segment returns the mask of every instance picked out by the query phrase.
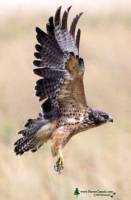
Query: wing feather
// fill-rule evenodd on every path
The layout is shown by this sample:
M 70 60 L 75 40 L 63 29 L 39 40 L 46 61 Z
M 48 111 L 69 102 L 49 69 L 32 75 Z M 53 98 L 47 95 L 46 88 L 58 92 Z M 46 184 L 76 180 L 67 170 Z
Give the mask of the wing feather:
M 55 26 L 59 25 L 60 24 L 60 20 L 61 10 L 61 5 L 57 10 L 55 16 Z
M 47 34 L 38 27 L 36 29 L 37 35 L 36 37 L 39 44 L 35 45 L 36 51 L 34 55 L 38 60 L 33 61 L 34 65 L 38 67 L 34 69 L 34 73 L 38 75 L 42 78 L 36 82 L 35 91 L 36 89 L 36 96 L 38 96 L 40 100 L 44 100 L 42 107 L 45 117 L 50 118 L 59 115 L 61 110 L 62 105 L 68 106 L 69 103 L 73 101 L 76 106 L 85 106 L 86 104 L 84 89 L 83 83 L 84 65 L 83 60 L 79 57 L 79 53 L 80 29 L 78 29 L 76 39 L 74 38 L 76 26 L 79 19 L 82 13 L 76 16 L 73 21 L 69 33 L 67 27 L 67 21 L 69 12 L 71 7 L 68 8 L 64 13 L 61 21 L 61 5 L 57 10 L 54 18 L 50 17 L 46 26 Z
M 54 28 L 53 17 L 50 17 L 49 20 L 48 24 L 46 25 L 47 31 L 48 34 L 52 36 L 54 35 Z
M 67 30 L 67 23 L 69 12 L 71 8 L 71 6 L 67 9 L 68 10 L 64 12 L 62 20 L 62 27 L 61 28 L 65 30 Z
M 78 14 L 80 15 L 76 15 L 76 16 L 73 20 L 70 28 L 70 32 L 73 37 L 74 37 L 75 33 L 76 26 L 80 18 L 83 13 Z
M 78 29 L 76 37 L 76 45 L 78 49 L 78 53 L 79 52 L 79 48 L 80 40 L 81 31 L 82 30 Z

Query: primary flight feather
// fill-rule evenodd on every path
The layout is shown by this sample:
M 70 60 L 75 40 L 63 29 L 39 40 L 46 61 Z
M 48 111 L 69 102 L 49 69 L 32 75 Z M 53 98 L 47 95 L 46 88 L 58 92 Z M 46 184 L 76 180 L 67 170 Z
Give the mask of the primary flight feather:
M 76 34 L 76 26 L 80 17 L 82 13 L 78 14 L 73 20 L 69 29 L 67 27 L 67 23 L 70 7 L 65 11 L 61 18 L 61 7 L 59 7 L 56 12 L 55 17 L 50 17 L 46 26 L 47 34 L 39 28 L 36 28 L 37 36 L 36 36 L 38 43 L 35 47 L 36 51 L 34 54 L 37 59 L 33 62 L 36 67 L 34 70 L 34 73 L 41 77 L 36 83 L 35 89 L 36 91 L 36 96 L 38 96 L 40 101 L 42 101 L 42 111 L 36 119 L 29 119 L 25 125 L 25 130 L 17 132 L 23 136 L 15 142 L 15 153 L 21 155 L 25 152 L 29 150 L 33 152 L 37 151 L 43 144 L 49 140 L 53 141 L 52 142 L 51 150 L 53 156 L 58 156 L 55 166 L 55 170 L 59 172 L 62 170 L 64 165 L 63 160 L 62 149 L 72 136 L 80 132 L 100 125 L 105 123 L 109 121 L 113 121 L 112 117 L 106 113 L 101 111 L 95 110 L 88 106 L 86 101 L 83 81 L 83 77 L 85 69 L 83 59 L 79 55 L 79 48 L 81 31 L 78 29 Z

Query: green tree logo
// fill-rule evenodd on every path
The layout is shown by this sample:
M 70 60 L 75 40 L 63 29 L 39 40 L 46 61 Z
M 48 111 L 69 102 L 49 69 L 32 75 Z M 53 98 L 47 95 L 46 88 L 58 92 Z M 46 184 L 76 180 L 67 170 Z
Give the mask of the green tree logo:
M 75 196 L 76 194 L 77 198 L 80 193 L 79 189 L 77 188 L 75 188 L 74 194 Z

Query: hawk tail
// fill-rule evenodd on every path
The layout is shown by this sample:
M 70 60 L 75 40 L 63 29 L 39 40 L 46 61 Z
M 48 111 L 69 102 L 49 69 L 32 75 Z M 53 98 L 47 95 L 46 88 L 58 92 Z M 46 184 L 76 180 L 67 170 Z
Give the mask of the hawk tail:
M 23 137 L 17 140 L 14 145 L 15 145 L 14 152 L 15 150 L 16 155 L 19 155 L 17 154 L 21 155 L 27 151 L 35 152 L 36 151 L 43 145 L 43 142 L 38 140 L 36 139 L 38 138 L 36 138 L 32 136 L 33 137 Z
M 25 152 L 30 150 L 30 151 L 34 152 L 36 151 L 43 145 L 44 141 L 39 139 L 39 137 L 37 137 L 37 135 L 39 132 L 39 130 L 47 123 L 41 116 L 36 119 L 30 119 L 26 122 L 25 127 L 26 128 L 22 130 L 17 133 L 22 135 L 22 137 L 21 138 L 17 140 L 14 144 L 15 145 L 14 150 L 16 154 L 17 155 L 21 155 Z

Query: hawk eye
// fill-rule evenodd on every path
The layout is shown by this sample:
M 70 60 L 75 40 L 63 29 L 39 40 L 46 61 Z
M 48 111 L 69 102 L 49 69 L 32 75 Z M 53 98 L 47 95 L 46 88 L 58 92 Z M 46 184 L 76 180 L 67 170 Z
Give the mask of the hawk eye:
M 92 112 L 91 114 L 90 112 L 89 116 L 89 120 L 94 121 L 94 117 L 95 118 Z
M 109 117 L 109 116 L 104 114 L 103 116 L 105 120 L 106 118 L 106 121 Z

